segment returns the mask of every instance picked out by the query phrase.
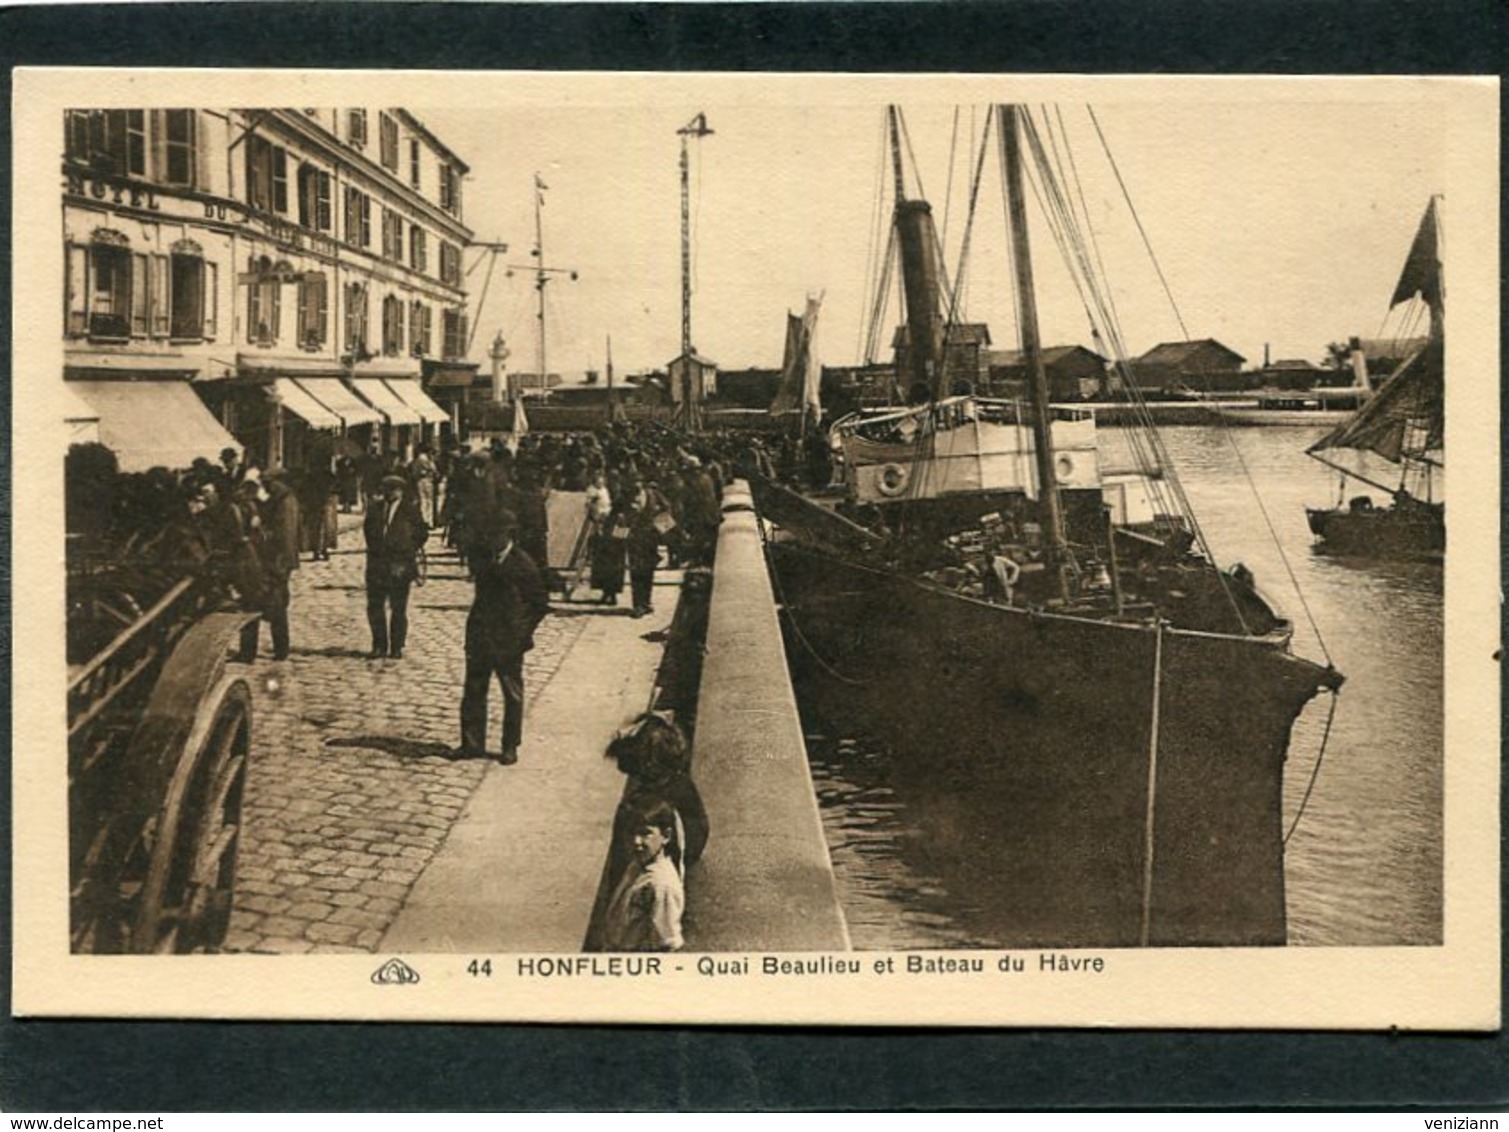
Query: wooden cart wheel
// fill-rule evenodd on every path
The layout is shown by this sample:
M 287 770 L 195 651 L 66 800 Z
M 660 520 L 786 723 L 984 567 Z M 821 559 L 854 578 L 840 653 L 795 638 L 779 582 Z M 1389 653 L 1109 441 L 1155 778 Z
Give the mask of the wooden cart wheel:
M 152 856 L 134 928 L 133 952 L 184 953 L 218 948 L 228 932 L 241 824 L 240 812 L 251 741 L 251 694 L 244 680 L 234 679 L 221 682 L 202 707 L 191 730 L 156 826 Z

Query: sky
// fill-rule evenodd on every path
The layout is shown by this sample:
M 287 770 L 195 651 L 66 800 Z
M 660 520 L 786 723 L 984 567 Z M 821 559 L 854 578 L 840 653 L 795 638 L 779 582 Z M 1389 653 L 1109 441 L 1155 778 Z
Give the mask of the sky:
M 533 183 L 537 172 L 547 186 L 542 216 L 546 264 L 578 273 L 553 277 L 547 288 L 548 367 L 570 379 L 604 363 L 609 336 L 618 375 L 662 366 L 680 351 L 680 129 L 701 111 L 714 134 L 690 144 L 693 232 L 692 343 L 724 369 L 780 365 L 787 310 L 800 312 L 808 294 L 823 296 L 816 351 L 824 364 L 855 364 L 874 294 L 877 210 L 888 224 L 890 172 L 884 142 L 884 96 L 756 103 L 715 90 L 698 102 L 695 91 L 603 104 L 460 109 L 413 104 L 410 108 L 469 164 L 464 217 L 478 240 L 508 242 L 482 300 L 486 256 L 474 250 L 466 257 L 478 359 L 499 329 L 511 345 L 510 369 L 536 370 Z M 1397 332 L 1398 317 L 1386 324 L 1387 303 L 1427 199 L 1445 188 L 1445 122 L 1440 104 L 1390 90 L 1374 101 L 1340 96 L 1322 84 L 1281 99 L 1260 99 L 1234 86 L 1230 97 L 1134 98 L 1094 103 L 1094 112 L 1191 338 L 1214 337 L 1259 365 L 1267 343 L 1273 358 L 1322 359 L 1328 342 Z M 1130 352 L 1184 338 L 1081 99 L 1058 106 L 1032 104 L 1063 127 Z M 924 100 L 901 99 L 916 175 L 933 208 L 950 266 L 958 262 L 970 168 L 985 105 L 940 100 L 932 90 Z M 1015 347 L 1017 333 L 995 148 L 988 154 L 972 233 L 964 316 L 989 324 L 996 348 Z M 1034 201 L 1028 203 L 1044 344 L 1092 344 L 1087 321 Z M 896 322 L 894 299 L 882 340 Z

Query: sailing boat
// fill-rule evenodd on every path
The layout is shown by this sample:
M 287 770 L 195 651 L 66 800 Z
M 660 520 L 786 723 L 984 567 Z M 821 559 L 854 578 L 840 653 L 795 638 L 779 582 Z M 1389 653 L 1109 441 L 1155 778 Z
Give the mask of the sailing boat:
M 1379 558 L 1412 558 L 1441 561 L 1445 550 L 1444 503 L 1433 499 L 1435 474 L 1443 465 L 1444 435 L 1444 291 L 1438 198 L 1433 197 L 1427 206 L 1390 303 L 1390 309 L 1419 297 L 1430 311 L 1430 333 L 1425 343 L 1404 360 L 1378 391 L 1350 420 L 1312 445 L 1306 453 L 1342 474 L 1343 491 L 1348 478 L 1356 478 L 1391 495 L 1388 507 L 1377 507 L 1368 495 L 1354 497 L 1343 507 L 1307 510 L 1310 529 L 1327 553 Z M 1353 467 L 1336 463 L 1333 454 L 1339 449 L 1374 453 L 1400 468 L 1398 484 L 1390 486 Z
M 1139 477 L 1102 475 L 1092 419 L 1059 413 L 1049 404 L 1038 331 L 1022 172 L 1025 135 L 1044 187 L 1050 174 L 1024 107 L 994 110 L 1011 222 L 1019 327 L 1031 377 L 1028 407 L 951 393 L 937 247 L 928 202 L 903 197 L 895 109 L 889 110 L 897 186 L 893 243 L 900 249 L 907 318 L 907 376 L 924 396 L 916 405 L 837 426 L 845 450 L 850 506 L 843 516 L 756 476 L 758 509 L 783 526 L 768 543 L 775 591 L 784 608 L 789 658 L 805 699 L 826 719 L 863 707 L 866 728 L 917 759 L 908 773 L 950 787 L 932 806 L 932 828 L 954 838 L 1010 925 L 995 941 L 1002 946 L 1270 945 L 1286 942 L 1281 797 L 1290 729 L 1307 702 L 1342 683 L 1338 673 L 1290 653 L 1291 626 L 1254 589 L 1246 569 L 1218 570 L 1198 548 L 1198 526 L 1179 525 L 1151 500 L 1180 492 L 1167 467 Z
M 770 415 L 778 418 L 790 413 L 801 412 L 803 433 L 809 422 L 815 424 L 820 415 L 819 385 L 820 369 L 817 362 L 815 346 L 816 325 L 823 295 L 807 298 L 804 313 L 800 316 L 788 311 L 786 341 L 784 350 L 781 383 L 769 408 Z

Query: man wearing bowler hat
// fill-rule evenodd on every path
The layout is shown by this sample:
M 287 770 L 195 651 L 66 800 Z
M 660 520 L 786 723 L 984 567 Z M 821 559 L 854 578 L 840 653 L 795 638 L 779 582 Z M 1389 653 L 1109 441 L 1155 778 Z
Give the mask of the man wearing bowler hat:
M 505 766 L 516 762 L 522 735 L 524 703 L 523 658 L 534 645 L 533 633 L 549 609 L 547 592 L 536 564 L 516 544 L 518 518 L 512 511 L 498 511 L 490 540 L 479 559 L 474 600 L 468 617 L 465 642 L 466 662 L 464 691 L 460 710 L 461 740 L 460 755 L 473 757 L 487 754 L 488 695 L 491 682 L 496 677 L 502 686 L 504 709 L 501 761 Z
M 417 556 L 428 538 L 428 529 L 416 504 L 407 492 L 407 481 L 401 476 L 391 473 L 380 480 L 379 495 L 369 508 L 364 521 L 364 533 L 367 550 L 366 570 L 367 610 L 372 639 L 371 659 L 402 656 L 408 629 L 407 606 L 410 587 L 418 575 Z

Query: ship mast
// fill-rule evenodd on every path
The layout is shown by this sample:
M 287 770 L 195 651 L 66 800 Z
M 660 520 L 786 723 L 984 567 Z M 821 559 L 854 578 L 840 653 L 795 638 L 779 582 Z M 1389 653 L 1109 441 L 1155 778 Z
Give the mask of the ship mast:
M 542 208 L 544 201 L 544 193 L 548 187 L 540 174 L 536 173 L 534 177 L 534 214 L 536 238 L 531 254 L 535 261 L 533 266 L 512 264 L 508 265 L 510 275 L 516 270 L 532 270 L 535 277 L 535 288 L 537 292 L 537 361 L 539 369 L 539 388 L 544 391 L 548 386 L 546 316 L 546 286 L 554 275 L 563 275 L 574 281 L 579 278 L 577 270 L 569 268 L 546 267 L 543 243 Z M 500 245 L 505 251 L 507 245 Z
M 1019 322 L 1023 351 L 1027 362 L 1041 514 L 1049 557 L 1049 567 L 1057 572 L 1061 594 L 1067 601 L 1067 546 L 1061 502 L 1057 486 L 1051 427 L 1050 399 L 1038 325 L 1018 131 L 1022 107 L 1012 105 L 1000 107 L 1000 136 L 1009 204 L 1013 258 L 1017 284 Z

